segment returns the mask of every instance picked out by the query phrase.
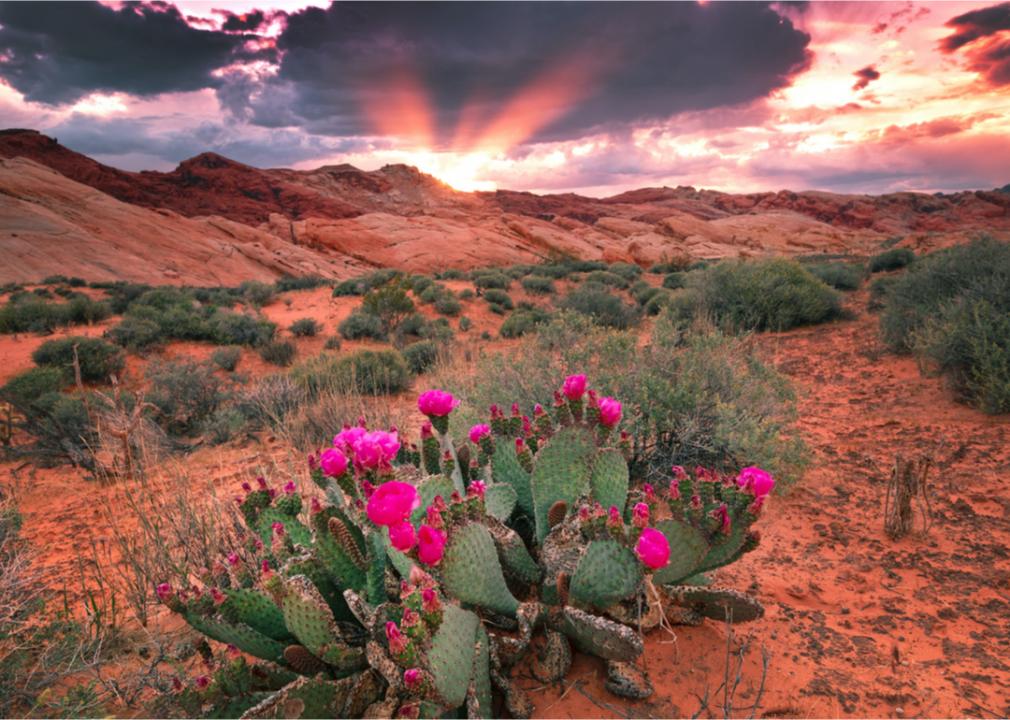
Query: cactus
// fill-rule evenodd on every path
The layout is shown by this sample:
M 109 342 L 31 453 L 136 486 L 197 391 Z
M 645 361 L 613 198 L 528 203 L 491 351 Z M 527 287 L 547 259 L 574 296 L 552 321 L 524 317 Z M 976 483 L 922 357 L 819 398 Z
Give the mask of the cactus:
M 451 531 L 448 544 L 441 565 L 441 573 L 447 593 L 462 602 L 484 608 L 501 615 L 512 616 L 520 603 L 511 593 L 505 581 L 494 542 L 486 527 L 478 523 L 468 523 Z
M 570 581 L 570 598 L 580 605 L 603 609 L 635 594 L 643 578 L 641 565 L 630 549 L 612 540 L 598 540 L 590 543 L 582 556 Z

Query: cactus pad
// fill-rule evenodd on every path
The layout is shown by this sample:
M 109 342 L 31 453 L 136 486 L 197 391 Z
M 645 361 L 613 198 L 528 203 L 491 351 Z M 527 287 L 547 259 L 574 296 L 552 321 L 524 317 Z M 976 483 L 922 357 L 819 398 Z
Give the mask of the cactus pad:
M 359 564 L 361 535 L 346 518 L 342 511 L 333 507 L 329 507 L 313 516 L 312 523 L 315 533 L 314 553 L 328 572 L 334 577 L 339 585 L 345 588 L 361 589 L 364 585 L 365 577 L 363 566 Z M 335 520 L 334 525 L 344 529 L 331 530 L 330 520 Z
M 632 661 L 642 654 L 643 648 L 642 638 L 631 627 L 597 616 L 572 607 L 554 610 L 548 617 L 548 624 L 553 628 L 565 634 L 580 651 L 608 660 L 625 661 Z
M 473 613 L 448 603 L 444 608 L 443 620 L 432 639 L 431 647 L 428 653 L 428 659 L 437 691 L 448 707 L 458 707 L 465 701 L 473 670 L 474 646 L 480 619 Z
M 287 626 L 298 639 L 311 653 L 325 662 L 341 670 L 357 669 L 363 666 L 363 653 L 361 649 L 347 645 L 342 638 L 332 612 L 315 587 L 307 577 L 299 575 L 286 581 L 282 604 L 282 609 Z
M 656 584 L 674 584 L 697 573 L 703 559 L 709 553 L 709 545 L 702 533 L 689 524 L 673 519 L 667 519 L 656 523 L 655 528 L 666 536 L 670 547 L 670 559 L 668 564 L 654 573 L 653 580 Z
M 520 464 L 513 443 L 502 440 L 496 443 L 494 452 L 491 458 L 491 469 L 495 483 L 506 483 L 512 486 L 516 493 L 518 506 L 522 512 L 532 516 L 534 511 L 530 475 Z
M 432 502 L 436 496 L 441 496 L 447 503 L 455 489 L 453 481 L 444 475 L 431 475 L 424 480 L 416 487 L 421 501 L 419 507 L 415 509 L 411 516 L 411 522 L 417 526 L 424 520 L 425 510 Z
M 630 549 L 612 540 L 592 541 L 582 557 L 570 582 L 570 597 L 578 605 L 603 609 L 633 595 L 640 585 L 643 575 L 639 561 Z
M 736 524 L 728 536 L 719 536 L 699 565 L 696 572 L 705 572 L 728 564 L 736 560 L 745 552 L 756 546 L 754 538 L 745 524 Z
M 476 639 L 477 643 L 473 654 L 473 672 L 471 684 L 470 698 L 468 698 L 468 718 L 495 718 L 494 714 L 490 670 L 490 640 L 486 631 L 482 626 L 478 625 Z
M 280 642 L 291 641 L 292 636 L 285 626 L 283 614 L 270 597 L 257 590 L 244 588 L 226 590 L 227 599 L 220 607 L 220 614 L 232 623 L 243 623 L 266 636 Z
M 596 451 L 595 440 L 587 429 L 576 427 L 567 427 L 557 432 L 539 451 L 536 456 L 531 482 L 537 540 L 542 542 L 549 530 L 547 514 L 551 506 L 561 500 L 571 507 L 579 497 L 588 493 L 590 488 L 591 460 Z
M 487 528 L 477 523 L 469 523 L 452 530 L 440 567 L 446 590 L 449 594 L 462 602 L 484 608 L 502 615 L 513 616 L 519 604 L 506 585 L 494 542 Z
M 683 587 L 667 588 L 668 598 L 678 605 L 695 611 L 703 616 L 720 621 L 728 621 L 734 623 L 746 622 L 760 618 L 764 613 L 764 607 L 757 599 L 736 590 L 719 588 L 681 586 Z
M 629 483 L 629 471 L 627 463 L 620 451 L 612 448 L 602 450 L 596 455 L 593 465 L 590 483 L 591 487 L 592 497 L 605 508 L 616 506 L 622 514 L 627 500 Z
M 507 521 L 515 509 L 518 497 L 513 487 L 506 483 L 493 483 L 486 488 L 484 501 L 487 513 L 502 522 Z
M 270 638 L 255 630 L 247 625 L 239 623 L 230 623 L 219 617 L 208 617 L 192 612 L 183 612 L 184 618 L 193 628 L 214 640 L 227 644 L 233 644 L 245 653 L 261 659 L 279 663 L 283 663 L 284 644 Z
M 506 577 L 512 579 L 521 584 L 529 584 L 536 583 L 541 577 L 541 568 L 531 556 L 520 536 L 514 530 L 499 522 L 486 521 L 486 526 L 492 538 L 497 549 L 499 559 Z

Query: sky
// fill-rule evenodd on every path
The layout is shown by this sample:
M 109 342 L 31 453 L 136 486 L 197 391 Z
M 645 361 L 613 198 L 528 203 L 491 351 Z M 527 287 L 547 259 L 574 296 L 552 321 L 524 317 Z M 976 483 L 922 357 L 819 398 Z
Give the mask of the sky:
M 733 192 L 813 189 L 849 193 L 986 189 L 1010 184 L 1010 3 L 940 2 L 700 2 L 427 2 L 310 2 L 306 0 L 213 0 L 168 2 L 0 2 L 0 127 L 31 127 L 57 138 L 65 146 L 119 168 L 167 170 L 207 150 L 259 167 L 308 168 L 348 162 L 368 171 L 392 163 L 410 163 L 461 190 L 509 189 L 608 196 L 638 187 L 687 185 Z

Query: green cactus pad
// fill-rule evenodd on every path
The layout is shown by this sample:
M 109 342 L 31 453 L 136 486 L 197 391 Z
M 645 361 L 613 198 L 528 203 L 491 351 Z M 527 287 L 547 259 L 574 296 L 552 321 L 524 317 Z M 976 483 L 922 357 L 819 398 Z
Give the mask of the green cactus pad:
M 655 528 L 664 534 L 670 545 L 670 559 L 668 564 L 654 573 L 653 580 L 655 584 L 671 584 L 679 582 L 697 572 L 703 559 L 709 553 L 709 545 L 702 533 L 689 524 L 673 519 L 667 519 L 656 523 Z
M 267 507 L 260 512 L 255 522 L 255 530 L 264 543 L 269 547 L 271 542 L 273 532 L 272 527 L 273 523 L 278 522 L 283 524 L 286 532 L 294 544 L 299 544 L 307 547 L 311 545 L 312 535 L 308 528 L 296 519 L 282 512 L 274 507 Z
M 329 680 L 322 677 L 311 678 L 303 677 L 295 681 L 248 711 L 243 717 L 250 718 L 310 718 L 343 717 L 345 706 L 355 687 L 358 678 L 352 677 L 339 680 Z
M 217 702 L 207 711 L 200 716 L 209 720 L 214 720 L 218 718 L 233 718 L 246 717 L 248 712 L 255 706 L 272 697 L 275 693 L 267 691 L 254 692 L 243 695 L 225 697 Z
M 747 544 L 749 528 L 745 523 L 737 523 L 731 529 L 729 535 L 718 534 L 711 542 L 710 549 L 694 572 L 706 572 L 728 564 L 739 558 L 743 553 Z
M 608 660 L 631 661 L 641 655 L 643 648 L 642 640 L 638 633 L 630 627 L 583 611 L 572 607 L 566 607 L 549 615 L 549 624 L 555 629 L 565 634 L 580 651 Z
M 533 516 L 533 504 L 530 474 L 521 466 L 517 457 L 514 445 L 509 439 L 499 438 L 496 442 L 495 450 L 491 458 L 491 464 L 492 476 L 495 483 L 504 483 L 512 486 L 516 493 L 518 506 L 523 513 Z
M 386 574 L 387 558 L 386 545 L 387 539 L 382 531 L 376 530 L 369 532 L 366 536 L 367 557 L 366 558 L 367 566 L 365 588 L 368 601 L 374 605 L 380 604 L 386 600 Z
M 486 630 L 479 624 L 476 637 L 477 643 L 473 658 L 472 697 L 468 699 L 468 705 L 476 706 L 469 709 L 468 718 L 495 718 L 494 714 L 490 670 L 490 641 Z
M 518 497 L 516 492 L 510 484 L 504 483 L 493 483 L 485 489 L 485 505 L 487 513 L 498 520 L 507 521 L 512 514 L 516 506 Z
M 581 427 L 568 427 L 557 432 L 536 455 L 531 481 L 537 541 L 541 543 L 549 531 L 547 516 L 550 506 L 559 501 L 563 501 L 570 507 L 574 506 L 576 500 L 590 491 L 591 462 L 596 450 L 595 442 L 590 432 Z
M 531 556 L 522 539 L 515 531 L 502 523 L 487 519 L 486 525 L 497 549 L 499 559 L 506 577 L 513 579 L 522 584 L 530 584 L 538 582 L 541 578 L 542 572 L 539 566 Z
M 283 614 L 270 597 L 255 589 L 239 588 L 226 591 L 227 599 L 220 607 L 220 614 L 232 623 L 243 623 L 272 639 L 282 642 L 290 641 L 293 637 L 285 626 Z
M 481 607 L 505 616 L 513 616 L 519 604 L 506 585 L 493 539 L 486 527 L 476 522 L 452 529 L 440 567 L 447 593 L 464 603 Z
M 455 488 L 451 479 L 442 474 L 429 476 L 416 487 L 421 501 L 420 506 L 411 514 L 411 522 L 418 526 L 424 521 L 426 508 L 430 506 L 436 496 L 441 496 L 446 503 L 450 502 L 450 497 Z
M 287 577 L 293 577 L 299 575 L 305 575 L 311 581 L 331 610 L 336 620 L 352 620 L 353 616 L 344 600 L 342 588 L 325 566 L 313 555 L 306 555 L 289 559 L 283 567 L 283 574 Z
M 570 596 L 578 605 L 603 609 L 634 594 L 642 580 L 643 575 L 640 562 L 630 549 L 612 540 L 604 540 L 591 542 L 579 562 L 570 584 Z
M 296 576 L 285 582 L 285 592 L 282 602 L 282 609 L 287 626 L 299 641 L 312 653 L 325 662 L 341 670 L 355 669 L 363 666 L 363 649 L 349 646 L 342 639 L 331 611 L 311 581 L 306 576 Z
M 363 545 L 363 538 L 361 532 L 347 517 L 342 511 L 334 507 L 328 507 L 312 516 L 312 523 L 315 534 L 314 553 L 326 569 L 342 588 L 363 589 L 365 582 L 365 570 L 359 567 L 345 549 L 330 532 L 328 525 L 330 517 L 334 517 L 341 521 L 350 532 L 351 537 L 358 543 L 359 550 Z
M 667 595 L 671 602 L 695 611 L 704 616 L 722 622 L 728 621 L 733 623 L 748 622 L 764 616 L 764 607 L 756 598 L 735 590 L 721 588 L 680 586 L 667 588 Z
M 623 513 L 628 493 L 629 481 L 629 471 L 627 463 L 620 451 L 612 448 L 602 450 L 596 455 L 590 480 L 592 497 L 605 508 L 615 506 Z
M 455 708 L 464 703 L 472 675 L 474 660 L 474 645 L 479 624 L 479 618 L 473 613 L 448 603 L 444 608 L 443 620 L 433 637 L 427 657 L 433 676 L 436 689 L 448 707 Z
M 244 652 L 255 657 L 272 662 L 283 663 L 283 653 L 285 645 L 268 637 L 246 625 L 230 623 L 219 617 L 208 617 L 192 612 L 184 612 L 183 616 L 187 623 L 199 632 L 218 642 L 234 645 Z

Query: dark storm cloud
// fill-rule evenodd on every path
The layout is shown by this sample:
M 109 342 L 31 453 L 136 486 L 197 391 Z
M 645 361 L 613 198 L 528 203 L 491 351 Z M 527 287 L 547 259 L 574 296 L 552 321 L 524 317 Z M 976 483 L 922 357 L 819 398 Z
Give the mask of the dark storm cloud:
M 371 129 L 361 111 L 362 99 L 379 98 L 392 84 L 405 76 L 425 90 L 441 137 L 450 136 L 466 108 L 468 121 L 488 122 L 519 92 L 560 67 L 557 92 L 545 94 L 550 100 L 573 92 L 570 107 L 546 127 L 539 128 L 538 139 L 571 137 L 595 127 L 665 118 L 676 113 L 750 101 L 786 84 L 809 63 L 808 37 L 764 3 L 567 3 L 545 2 L 476 3 L 355 3 L 337 3 L 326 9 L 311 8 L 289 15 L 277 45 L 284 55 L 273 86 L 247 102 L 244 116 L 263 124 L 296 122 L 312 131 L 337 135 L 366 132 Z M 228 106 L 238 110 L 234 93 Z
M 881 74 L 876 70 L 874 66 L 868 65 L 852 74 L 858 79 L 851 89 L 858 91 L 866 88 L 872 82 L 880 78 Z
M 151 95 L 165 92 L 195 90 L 215 85 L 211 72 L 236 60 L 247 59 L 258 53 L 244 49 L 244 36 L 191 27 L 174 6 L 161 2 L 125 5 L 117 10 L 97 3 L 1 2 L 0 8 L 0 76 L 29 100 L 50 104 L 69 103 L 95 91 L 119 91 L 139 95 Z
M 1003 3 L 956 16 L 945 24 L 955 31 L 942 40 L 940 46 L 943 51 L 948 53 L 961 52 L 966 58 L 968 68 L 977 72 L 992 86 L 1010 85 L 1010 3 Z
M 225 19 L 222 24 L 221 29 L 228 32 L 251 31 L 258 30 L 268 22 L 269 18 L 265 12 L 257 9 L 257 10 L 242 14 L 237 14 L 226 11 L 218 11 Z

